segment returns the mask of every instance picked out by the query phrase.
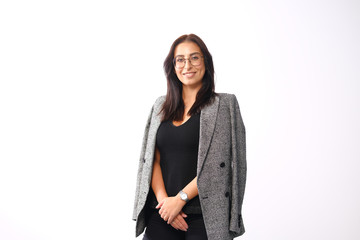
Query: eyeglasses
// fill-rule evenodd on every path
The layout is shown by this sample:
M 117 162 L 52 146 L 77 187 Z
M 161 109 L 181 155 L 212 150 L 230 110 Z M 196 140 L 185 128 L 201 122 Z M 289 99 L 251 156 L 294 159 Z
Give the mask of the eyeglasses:
M 202 64 L 202 60 L 203 56 L 201 54 L 195 53 L 190 56 L 190 58 L 186 59 L 185 57 L 181 56 L 179 56 L 175 57 L 173 61 L 175 68 L 180 69 L 184 68 L 186 64 L 187 59 L 191 65 L 195 66 L 195 67 L 200 65 Z

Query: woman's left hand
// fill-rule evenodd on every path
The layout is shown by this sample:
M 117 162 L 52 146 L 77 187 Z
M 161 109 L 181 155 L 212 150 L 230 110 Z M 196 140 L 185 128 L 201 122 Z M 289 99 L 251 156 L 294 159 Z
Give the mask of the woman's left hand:
M 160 207 L 159 213 L 161 216 L 161 218 L 165 220 L 168 224 L 172 223 L 175 218 L 180 212 L 184 206 L 186 202 L 182 200 L 181 200 L 179 196 L 174 196 L 176 197 L 168 197 L 163 199 L 156 207 L 158 210 Z

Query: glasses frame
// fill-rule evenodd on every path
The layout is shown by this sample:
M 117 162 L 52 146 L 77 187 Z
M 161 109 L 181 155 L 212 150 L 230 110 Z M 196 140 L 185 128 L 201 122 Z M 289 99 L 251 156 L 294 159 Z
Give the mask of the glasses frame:
M 177 67 L 176 66 L 176 56 L 173 60 L 173 64 L 176 69 L 182 69 L 186 66 L 186 62 L 189 61 L 190 64 L 195 67 L 199 66 L 202 64 L 197 65 L 193 65 L 190 59 L 191 57 L 190 55 L 190 58 L 183 58 L 185 59 L 184 66 L 179 68 Z M 199 54 L 202 59 L 206 59 L 205 58 L 203 55 Z

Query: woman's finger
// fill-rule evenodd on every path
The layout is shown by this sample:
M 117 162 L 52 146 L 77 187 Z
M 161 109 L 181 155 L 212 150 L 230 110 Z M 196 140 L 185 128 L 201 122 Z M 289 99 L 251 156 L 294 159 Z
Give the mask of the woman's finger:
M 158 204 L 155 208 L 157 209 L 161 208 L 164 202 L 165 201 L 162 201 L 159 203 Z
M 182 216 L 180 215 L 179 214 L 176 218 L 176 220 L 179 226 L 181 226 L 181 228 L 184 232 L 185 231 L 188 229 L 188 226 L 186 222 Z
M 159 210 L 159 213 L 162 217 L 163 219 L 164 217 L 165 216 L 167 212 L 163 209 L 162 208 Z
M 186 231 L 186 229 L 184 228 L 185 227 L 180 224 L 177 220 L 174 220 L 174 222 L 176 222 L 176 225 L 178 229 L 180 229 L 181 231 Z M 177 221 L 177 222 L 176 221 Z
M 170 224 L 171 226 L 177 230 L 179 230 L 179 228 L 176 223 L 175 224 L 174 222 Z M 181 230 L 181 229 L 180 228 L 180 230 Z
M 164 220 L 164 221 L 168 221 L 168 217 L 165 213 L 162 217 Z
M 188 229 L 188 225 L 186 221 L 185 221 L 182 217 L 179 221 L 183 227 L 185 231 Z
M 174 217 L 172 217 L 171 214 L 167 220 L 168 224 L 169 224 L 174 221 Z
M 177 219 L 176 219 L 172 222 L 171 226 L 172 225 L 175 229 L 185 231 L 187 230 L 181 225 Z

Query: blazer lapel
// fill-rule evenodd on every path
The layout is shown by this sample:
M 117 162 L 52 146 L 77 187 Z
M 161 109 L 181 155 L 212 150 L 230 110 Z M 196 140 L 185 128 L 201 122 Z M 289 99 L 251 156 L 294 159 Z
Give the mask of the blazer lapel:
M 200 131 L 199 146 L 198 155 L 197 172 L 198 177 L 203 167 L 203 166 L 211 141 L 215 127 L 218 112 L 219 102 L 219 98 L 220 97 L 216 96 L 212 104 L 209 105 L 205 107 L 201 110 L 200 121 Z

